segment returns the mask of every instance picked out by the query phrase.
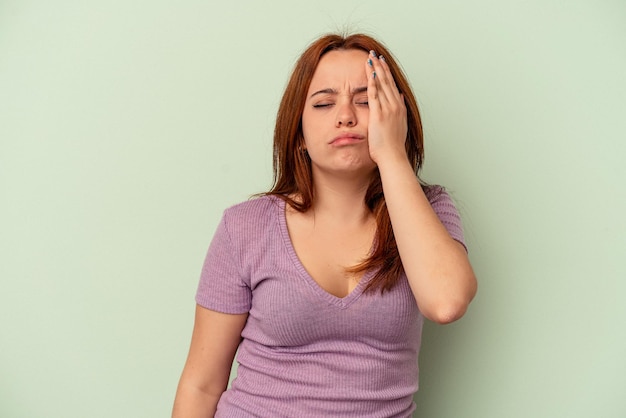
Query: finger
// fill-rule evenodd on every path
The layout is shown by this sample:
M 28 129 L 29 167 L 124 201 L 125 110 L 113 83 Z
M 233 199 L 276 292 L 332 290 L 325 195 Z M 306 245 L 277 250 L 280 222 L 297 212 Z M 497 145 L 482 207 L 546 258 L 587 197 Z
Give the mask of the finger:
M 379 82 L 377 86 L 378 90 L 378 95 L 380 103 L 380 108 L 390 112 L 393 114 L 402 113 L 406 113 L 406 106 L 404 100 L 404 96 L 400 93 L 390 68 L 383 56 L 379 56 L 376 60 L 372 60 L 372 65 L 376 72 Z
M 387 69 L 381 65 L 381 62 L 375 51 L 370 51 L 370 54 L 368 58 L 368 63 L 370 67 L 371 79 L 372 77 L 376 90 L 376 98 L 381 106 L 386 105 L 390 100 L 386 97 L 388 88 L 384 87 L 389 83 L 389 78 L 390 74 L 387 66 Z
M 404 105 L 404 100 L 400 93 L 390 68 L 383 55 L 377 57 L 375 53 L 372 53 L 372 67 L 376 73 L 378 93 L 379 100 L 381 101 L 381 105 L 386 106 L 391 106 L 392 109 Z
M 373 60 L 373 63 L 379 77 L 379 96 L 384 97 L 384 103 L 394 109 L 403 106 L 404 102 L 402 95 L 400 93 L 390 68 L 385 59 L 384 56 L 379 56 L 377 60 Z
M 400 93 L 393 76 L 390 68 L 386 61 L 385 57 L 381 55 L 378 58 L 378 63 L 381 69 L 380 72 L 384 74 L 384 84 L 387 88 L 385 92 L 387 94 L 398 99 L 400 98 Z M 382 83 L 383 78 L 382 76 L 381 81 Z
M 366 67 L 367 81 L 368 79 L 367 89 L 368 101 L 370 110 L 380 110 L 380 104 L 378 86 L 377 74 L 374 65 L 374 61 L 376 57 L 373 53 L 373 51 L 371 51 L 369 56 L 365 65 Z

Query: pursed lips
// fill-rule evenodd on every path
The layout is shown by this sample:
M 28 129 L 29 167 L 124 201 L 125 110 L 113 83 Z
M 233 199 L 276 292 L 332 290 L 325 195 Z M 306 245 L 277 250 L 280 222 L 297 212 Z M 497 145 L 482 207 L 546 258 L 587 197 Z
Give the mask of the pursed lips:
M 334 138 L 329 144 L 337 146 L 344 145 L 348 145 L 358 143 L 364 140 L 365 136 L 353 133 L 342 133 Z

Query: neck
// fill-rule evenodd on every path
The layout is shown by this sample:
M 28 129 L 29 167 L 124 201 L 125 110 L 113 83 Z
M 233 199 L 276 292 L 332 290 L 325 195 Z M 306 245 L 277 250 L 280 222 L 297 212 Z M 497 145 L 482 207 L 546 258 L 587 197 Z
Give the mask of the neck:
M 314 176 L 314 197 L 312 210 L 316 217 L 327 217 L 342 225 L 351 225 L 364 223 L 369 221 L 372 215 L 365 203 L 365 197 L 370 181 L 370 177 L 334 177 L 330 180 L 324 176 Z

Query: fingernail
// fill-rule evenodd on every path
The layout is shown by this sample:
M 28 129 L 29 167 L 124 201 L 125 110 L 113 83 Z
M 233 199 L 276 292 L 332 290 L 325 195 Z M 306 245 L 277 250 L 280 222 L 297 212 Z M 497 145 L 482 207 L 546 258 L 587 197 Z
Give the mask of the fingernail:
M 380 60 L 385 61 L 385 59 L 383 55 L 380 55 L 379 58 Z
M 377 56 L 374 50 L 371 50 L 370 53 L 373 57 L 377 57 Z
M 375 80 L 376 76 L 376 72 L 374 72 L 376 71 L 372 72 L 372 75 Z
M 369 66 L 373 66 L 373 63 L 371 59 L 367 59 L 369 60 L 367 62 Z

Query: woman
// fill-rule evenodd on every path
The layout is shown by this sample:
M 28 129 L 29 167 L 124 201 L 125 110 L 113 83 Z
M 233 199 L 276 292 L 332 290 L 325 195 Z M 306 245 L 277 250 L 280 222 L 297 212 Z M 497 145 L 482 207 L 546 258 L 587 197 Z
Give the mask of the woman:
M 418 387 L 418 357 L 423 317 L 444 325 L 463 316 L 476 291 L 476 281 L 467 257 L 459 217 L 444 189 L 421 184 L 417 176 L 423 160 L 423 135 L 416 102 L 406 79 L 384 45 L 365 35 L 327 35 L 314 42 L 300 57 L 287 87 L 278 112 L 274 141 L 274 186 L 269 193 L 226 210 L 209 249 L 198 288 L 195 324 L 189 354 L 176 395 L 173 417 L 311 417 L 345 416 L 408 417 L 416 407 L 412 398 Z M 225 391 L 236 349 L 239 373 L 231 388 Z

